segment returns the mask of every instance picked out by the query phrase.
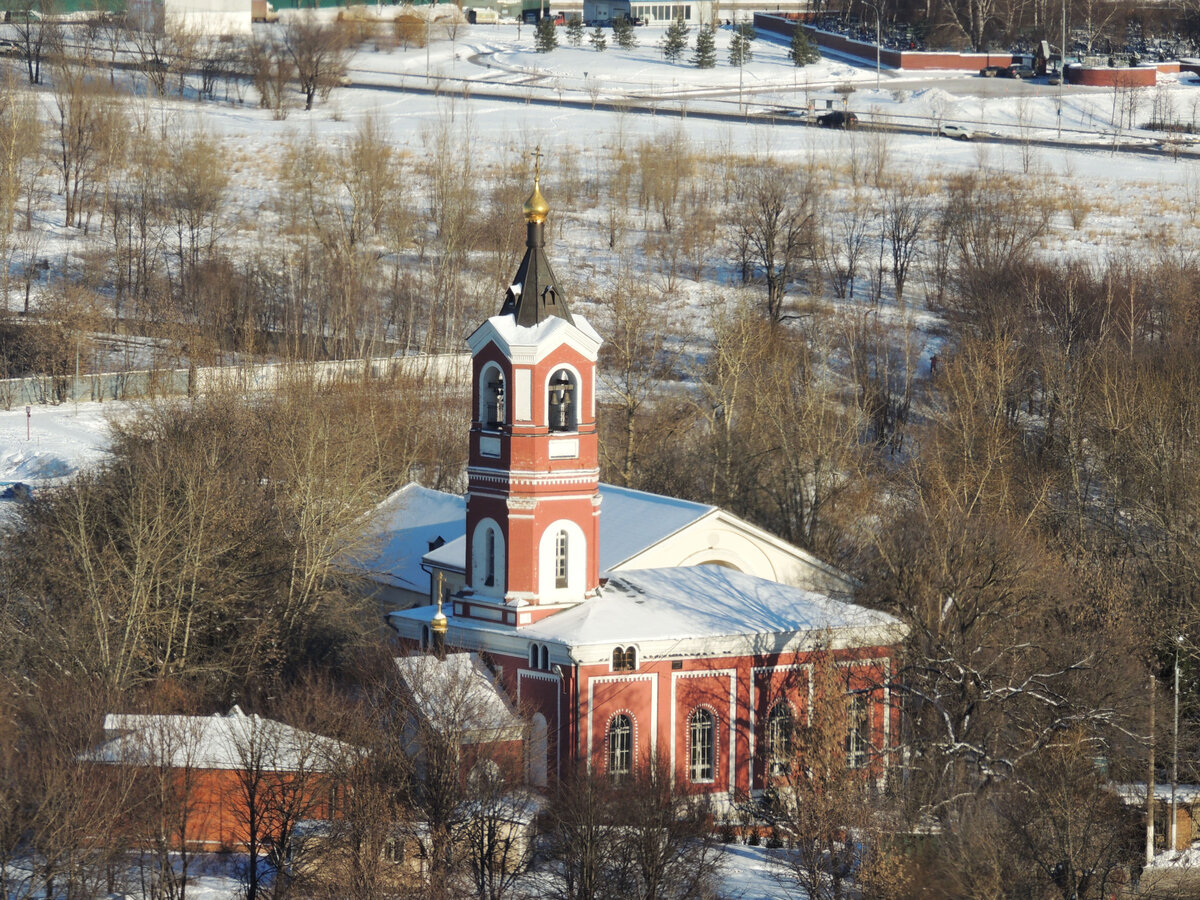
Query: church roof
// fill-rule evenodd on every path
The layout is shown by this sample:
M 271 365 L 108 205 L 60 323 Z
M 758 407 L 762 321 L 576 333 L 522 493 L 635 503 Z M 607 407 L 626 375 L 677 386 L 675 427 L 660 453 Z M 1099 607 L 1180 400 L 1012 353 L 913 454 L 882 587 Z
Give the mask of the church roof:
M 835 648 L 889 646 L 902 640 L 906 628 L 896 617 L 822 594 L 716 566 L 699 566 L 634 570 L 610 578 L 599 596 L 518 629 L 473 619 L 450 617 L 449 643 L 488 649 L 514 639 L 542 641 L 562 647 L 572 661 L 586 664 L 606 661 L 613 646 L 636 643 L 643 659 L 689 656 L 729 656 L 794 652 L 827 643 Z M 428 621 L 432 606 L 394 612 L 388 617 L 397 625 L 406 620 L 416 624 Z
M 550 207 L 540 192 L 539 178 L 535 176 L 534 192 L 523 208 L 527 223 L 526 253 L 506 294 L 500 315 L 511 315 L 518 325 L 526 327 L 533 326 L 551 317 L 558 317 L 574 325 L 566 300 L 566 295 L 561 290 L 544 250 L 544 223 Z
M 675 641 L 756 636 L 763 637 L 800 632 L 884 631 L 902 627 L 895 617 L 818 593 L 717 566 L 697 566 L 629 571 L 610 578 L 599 597 L 522 629 L 523 634 L 573 645 L 649 641 Z
M 427 593 L 429 589 L 429 574 L 421 569 L 422 558 L 435 543 L 452 541 L 463 536 L 465 529 L 465 499 L 461 496 L 427 488 L 415 483 L 409 483 L 393 493 L 377 506 L 372 516 L 370 532 L 378 540 L 367 543 L 372 548 L 366 558 L 357 561 L 357 565 L 375 579 L 412 591 Z
M 599 567 L 601 572 L 607 572 L 716 509 L 712 506 L 608 484 L 600 484 L 601 506 L 599 546 Z M 464 572 L 466 555 L 465 522 L 465 498 L 454 496 L 459 512 L 454 538 L 441 547 L 425 554 L 425 561 L 440 568 Z M 397 541 L 389 539 L 387 546 L 391 547 Z M 371 571 L 386 571 L 378 568 Z

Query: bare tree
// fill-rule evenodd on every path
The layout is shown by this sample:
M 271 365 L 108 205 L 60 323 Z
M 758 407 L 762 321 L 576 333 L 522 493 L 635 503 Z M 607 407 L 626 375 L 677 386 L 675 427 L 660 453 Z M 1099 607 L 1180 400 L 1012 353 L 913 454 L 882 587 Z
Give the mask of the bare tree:
M 42 63 L 60 50 L 62 37 L 60 27 L 57 23 L 57 4 L 51 0 L 18 0 L 6 14 L 6 20 L 11 22 L 17 37 L 17 42 L 25 61 L 29 84 L 40 84 Z
M 767 286 L 766 313 L 771 322 L 777 324 L 783 320 L 785 295 L 789 285 L 816 256 L 816 224 L 818 195 L 816 184 L 804 173 L 763 162 L 748 168 L 739 182 L 738 219 L 734 224 L 735 234 L 745 243 L 756 269 Z
M 282 47 L 294 66 L 300 90 L 305 96 L 305 110 L 311 110 L 316 93 L 326 94 L 344 78 L 350 50 L 345 32 L 339 26 L 322 23 L 310 15 L 302 14 L 287 19 L 282 35 Z
M 902 302 L 910 268 L 917 256 L 926 221 L 930 214 L 930 208 L 918 194 L 916 183 L 911 179 L 898 178 L 889 180 L 884 188 L 882 221 L 884 234 L 890 246 L 892 267 L 892 277 L 897 303 Z
M 619 849 L 620 820 L 616 814 L 612 785 L 607 776 L 589 773 L 581 766 L 562 780 L 542 820 L 542 827 L 546 837 L 548 855 L 557 866 L 545 875 L 551 880 L 544 888 L 544 894 L 557 900 L 593 900 L 608 894 L 609 878 L 622 862 Z
M 865 196 L 856 191 L 847 201 L 828 216 L 827 239 L 824 243 L 824 258 L 827 270 L 833 282 L 834 293 L 837 298 L 853 298 L 855 281 L 866 242 L 868 225 L 877 219 Z
M 620 426 L 613 428 L 614 437 L 602 443 L 606 466 L 619 475 L 620 484 L 636 486 L 640 457 L 650 448 L 643 448 L 641 437 L 641 411 L 674 367 L 675 355 L 668 340 L 671 324 L 666 312 L 664 299 L 655 296 L 627 273 L 621 272 L 611 290 L 601 292 L 606 328 L 606 341 L 602 348 L 603 360 L 600 370 L 605 385 L 616 397 Z
M 848 684 L 848 669 L 841 668 L 831 650 L 822 650 L 811 661 L 807 683 L 794 684 L 773 704 L 774 720 L 767 747 L 773 783 L 760 810 L 778 837 L 795 847 L 773 858 L 782 876 L 812 898 L 842 898 L 864 855 L 863 843 L 872 823 L 872 770 L 877 768 L 880 748 L 871 746 L 867 699 L 871 686 Z
M 80 226 L 89 191 L 111 151 L 123 134 L 123 114 L 119 103 L 107 85 L 94 79 L 83 69 L 64 65 L 56 74 L 54 93 L 55 111 L 56 150 L 54 161 L 62 180 L 65 208 L 65 225 Z

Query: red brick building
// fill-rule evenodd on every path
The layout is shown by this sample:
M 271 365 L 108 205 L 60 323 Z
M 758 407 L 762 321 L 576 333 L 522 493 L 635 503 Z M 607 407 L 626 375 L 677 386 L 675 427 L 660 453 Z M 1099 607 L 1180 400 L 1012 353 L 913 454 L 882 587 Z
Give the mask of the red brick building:
M 330 786 L 324 774 L 342 746 L 338 742 L 255 715 L 246 716 L 236 705 L 229 713 L 206 716 L 109 714 L 104 722 L 106 741 L 86 755 L 85 759 L 102 765 L 132 767 L 163 782 L 154 792 L 155 799 L 172 807 L 157 810 L 162 822 L 147 817 L 147 826 L 158 828 L 168 821 L 171 838 L 197 850 L 246 849 L 247 830 L 252 820 L 248 812 L 247 772 L 256 776 L 255 795 L 260 811 L 254 819 L 259 830 L 273 826 L 270 808 L 276 799 L 310 819 L 328 819 L 331 815 Z M 174 833 L 182 826 L 183 835 Z
M 761 789 L 772 760 L 772 736 L 786 715 L 802 723 L 811 702 L 813 665 L 831 655 L 853 697 L 854 725 L 845 736 L 848 759 L 879 774 L 899 725 L 889 688 L 894 649 L 905 633 L 899 621 L 822 590 L 786 585 L 723 564 L 602 573 L 598 546 L 602 511 L 597 444 L 596 364 L 602 339 L 586 320 L 570 311 L 544 252 L 543 224 L 549 209 L 537 184 L 524 209 L 528 230 L 525 256 L 497 316 L 489 318 L 467 339 L 473 356 L 473 405 L 466 505 L 465 586 L 444 596 L 446 646 L 484 653 L 509 696 L 531 717 L 529 777 L 539 784 L 578 760 L 598 771 L 627 772 L 653 757 L 668 760 L 677 781 L 719 795 Z M 413 650 L 431 648 L 437 606 L 391 612 L 388 622 Z M 654 504 L 646 500 L 645 517 L 654 518 Z M 821 586 L 849 580 L 821 578 Z

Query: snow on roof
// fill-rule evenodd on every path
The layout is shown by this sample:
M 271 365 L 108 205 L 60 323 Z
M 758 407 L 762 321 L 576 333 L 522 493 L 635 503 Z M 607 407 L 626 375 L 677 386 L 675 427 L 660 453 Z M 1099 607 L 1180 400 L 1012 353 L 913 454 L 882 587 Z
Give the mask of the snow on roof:
M 820 594 L 717 566 L 633 570 L 610 578 L 599 597 L 520 629 L 525 636 L 576 645 L 747 636 L 767 636 L 800 632 L 867 630 L 898 641 L 903 635 L 903 626 L 895 617 Z
M 600 484 L 601 505 L 599 547 L 599 566 L 602 573 L 609 571 L 713 511 L 717 507 L 607 484 Z M 459 522 L 455 538 L 441 547 L 426 554 L 424 558 L 427 563 L 441 568 L 464 571 L 466 554 L 465 523 L 465 502 L 458 497 L 464 518 Z
M 517 324 L 514 316 L 510 314 L 492 316 L 486 322 L 509 346 L 527 346 L 552 344 L 558 334 L 569 334 L 569 330 L 578 330 L 584 336 L 597 344 L 602 343 L 602 338 L 583 316 L 572 313 L 573 324 L 556 316 L 549 316 L 534 326 L 522 326 Z M 513 285 L 513 290 L 518 293 L 522 285 Z
M 1142 782 L 1120 784 L 1114 785 L 1117 795 L 1128 805 L 1136 806 L 1145 804 L 1147 799 L 1146 788 L 1146 783 Z M 1200 785 L 1190 784 L 1177 784 L 1176 789 L 1176 801 L 1181 804 L 1191 805 L 1200 802 Z M 1167 783 L 1155 783 L 1155 795 L 1156 801 L 1164 803 L 1169 802 L 1171 797 L 1171 785 Z
M 252 714 L 247 717 L 236 704 L 228 713 L 209 716 L 110 714 L 105 717 L 104 728 L 108 740 L 81 757 L 88 761 L 116 764 L 154 765 L 198 769 L 242 769 L 253 758 L 266 761 L 265 767 L 271 771 L 326 770 L 332 757 L 345 747 L 340 742 Z
M 516 739 L 523 736 L 524 724 L 504 692 L 496 684 L 494 678 L 476 653 L 448 653 L 443 659 L 428 653 L 396 658 L 395 662 L 421 716 L 437 730 L 455 734 L 462 743 Z
M 465 533 L 465 497 L 430 489 L 415 483 L 409 483 L 393 493 L 378 505 L 372 517 L 371 534 L 381 541 L 375 552 L 358 563 L 366 572 L 377 579 L 401 588 L 427 594 L 429 588 L 429 576 L 421 567 L 422 558 L 435 540 L 451 541 Z

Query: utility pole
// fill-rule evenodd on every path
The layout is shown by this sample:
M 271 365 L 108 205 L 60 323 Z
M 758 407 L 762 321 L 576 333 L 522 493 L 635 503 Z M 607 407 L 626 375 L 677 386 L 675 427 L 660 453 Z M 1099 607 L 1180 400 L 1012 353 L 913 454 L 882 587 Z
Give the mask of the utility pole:
M 1178 770 L 1179 705 L 1180 672 L 1179 659 L 1179 649 L 1182 636 L 1175 637 L 1174 690 L 1173 738 L 1172 757 L 1172 780 L 1170 805 L 1169 850 L 1174 851 L 1177 846 L 1177 808 Z

